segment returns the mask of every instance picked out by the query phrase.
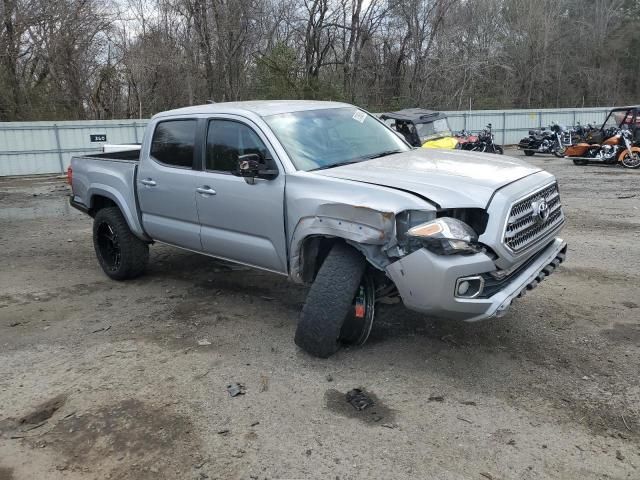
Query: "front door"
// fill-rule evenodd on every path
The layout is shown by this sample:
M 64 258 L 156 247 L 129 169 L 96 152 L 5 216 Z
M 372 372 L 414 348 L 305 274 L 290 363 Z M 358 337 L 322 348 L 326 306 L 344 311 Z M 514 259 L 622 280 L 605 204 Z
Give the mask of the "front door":
M 200 184 L 197 190 L 196 199 L 201 227 L 201 239 L 203 251 L 217 257 L 223 258 L 281 273 L 287 273 L 287 260 L 284 224 L 284 198 L 285 178 L 282 172 L 273 180 L 257 179 L 251 184 L 241 177 L 235 175 L 239 155 L 257 153 L 266 158 L 274 158 L 266 140 L 252 124 L 228 118 L 217 118 L 209 121 L 206 135 L 205 170 L 200 173 Z
M 196 191 L 200 181 L 198 173 L 200 157 L 197 139 L 198 120 L 193 119 L 164 120 L 157 124 L 153 134 L 149 158 L 145 158 L 140 164 L 137 179 L 137 188 L 144 229 L 153 239 L 196 251 L 201 251 L 200 228 L 196 203 Z

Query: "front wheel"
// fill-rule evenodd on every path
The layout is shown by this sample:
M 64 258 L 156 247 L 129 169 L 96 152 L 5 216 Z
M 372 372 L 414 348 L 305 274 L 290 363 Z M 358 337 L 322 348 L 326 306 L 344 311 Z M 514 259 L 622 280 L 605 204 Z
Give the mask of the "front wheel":
M 635 151 L 631 152 L 625 151 L 621 160 L 622 165 L 626 168 L 635 169 L 640 168 L 640 156 L 639 152 Z
M 503 147 L 498 145 L 496 145 L 492 148 L 494 148 L 494 153 L 501 155 L 505 154 L 504 153 Z
M 566 147 L 562 146 L 557 146 L 553 151 L 553 155 L 557 157 L 558 158 L 564 158 L 566 153 Z
M 149 254 L 148 244 L 141 240 L 132 233 L 118 207 L 108 207 L 98 211 L 94 218 L 93 231 L 93 240 L 96 256 L 104 272 L 111 278 L 115 280 L 123 280 L 137 277 L 143 273 L 148 262 Z
M 524 150 L 524 154 L 527 156 L 533 156 L 535 153 L 535 151 L 531 150 Z
M 366 271 L 366 260 L 358 251 L 343 243 L 336 243 L 321 266 L 311 287 L 301 313 L 295 336 L 295 343 L 310 354 L 322 358 L 327 358 L 336 352 L 343 343 L 362 344 L 368 337 L 374 320 L 375 288 L 373 279 Z

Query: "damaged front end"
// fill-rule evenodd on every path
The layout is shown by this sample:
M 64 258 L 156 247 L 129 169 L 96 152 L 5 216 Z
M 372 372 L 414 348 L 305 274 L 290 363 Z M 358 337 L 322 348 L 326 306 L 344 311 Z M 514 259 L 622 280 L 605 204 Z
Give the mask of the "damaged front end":
M 314 275 L 333 242 L 337 239 L 344 240 L 362 253 L 373 267 L 384 273 L 391 264 L 418 249 L 425 248 L 445 254 L 464 253 L 477 253 L 486 249 L 477 242 L 477 237 L 485 230 L 488 216 L 484 210 L 472 208 L 466 209 L 425 209 L 405 210 L 398 212 L 378 210 L 370 207 L 339 204 L 323 204 L 318 206 L 314 216 L 308 216 L 300 219 L 294 233 L 292 241 L 291 269 L 290 273 L 292 280 L 298 283 L 309 283 L 313 281 Z M 432 235 L 427 235 L 425 230 L 429 230 Z M 456 235 L 460 238 L 449 238 Z

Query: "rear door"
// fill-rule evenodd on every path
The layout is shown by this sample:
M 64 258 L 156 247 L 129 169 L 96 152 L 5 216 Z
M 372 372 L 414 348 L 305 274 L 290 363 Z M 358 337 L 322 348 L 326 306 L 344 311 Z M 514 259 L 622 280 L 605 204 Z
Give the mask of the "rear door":
M 287 273 L 287 261 L 284 222 L 284 199 L 285 177 L 281 168 L 278 176 L 273 180 L 258 179 L 252 184 L 235 174 L 239 155 L 257 153 L 266 158 L 275 158 L 266 138 L 253 123 L 233 117 L 210 119 L 206 127 L 205 166 L 201 175 L 196 198 L 201 226 L 201 238 L 203 251 L 217 257 L 223 258 L 281 273 Z
M 151 142 L 149 156 L 141 159 L 137 180 L 138 197 L 142 214 L 142 221 L 145 231 L 155 240 L 198 251 L 202 249 L 200 239 L 200 228 L 196 202 L 196 190 L 200 182 L 199 175 L 201 152 L 200 142 L 195 141 L 199 137 L 197 133 L 201 121 L 194 119 L 170 119 L 157 122 Z

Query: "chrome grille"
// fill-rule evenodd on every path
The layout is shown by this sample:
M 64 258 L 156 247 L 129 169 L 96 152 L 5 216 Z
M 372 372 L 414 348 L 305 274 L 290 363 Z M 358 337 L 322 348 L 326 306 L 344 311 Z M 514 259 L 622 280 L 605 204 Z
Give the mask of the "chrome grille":
M 516 253 L 535 243 L 562 224 L 564 220 L 557 183 L 553 183 L 517 202 L 511 208 L 504 235 L 504 244 L 512 251 Z M 543 221 L 537 218 L 534 212 L 533 203 L 543 199 L 546 201 L 549 213 L 547 219 Z

